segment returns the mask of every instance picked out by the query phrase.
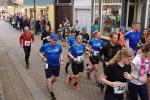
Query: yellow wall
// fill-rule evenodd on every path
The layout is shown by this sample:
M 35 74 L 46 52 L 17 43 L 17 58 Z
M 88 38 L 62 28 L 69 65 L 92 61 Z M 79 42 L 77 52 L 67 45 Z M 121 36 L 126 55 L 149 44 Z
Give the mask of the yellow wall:
M 54 32 L 55 28 L 55 9 L 54 5 L 51 5 L 47 6 L 36 6 L 36 19 L 40 19 L 41 15 L 41 9 L 47 9 L 48 6 L 48 18 L 51 24 L 52 32 Z M 29 6 L 25 6 L 24 9 L 27 9 L 27 17 L 30 17 L 30 9 L 33 9 L 33 7 Z
M 14 14 L 14 6 L 8 6 L 6 10 L 8 13 L 13 14 Z

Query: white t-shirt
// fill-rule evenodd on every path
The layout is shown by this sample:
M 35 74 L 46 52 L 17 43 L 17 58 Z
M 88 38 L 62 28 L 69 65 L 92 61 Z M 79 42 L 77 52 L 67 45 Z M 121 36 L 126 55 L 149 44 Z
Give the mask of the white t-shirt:
M 143 78 L 147 79 L 147 74 L 150 66 L 149 65 L 150 61 L 149 63 L 148 59 L 145 58 L 145 62 L 144 60 L 145 64 L 145 72 L 143 76 L 140 76 L 139 73 L 141 66 L 141 56 L 143 55 L 140 54 L 138 55 L 136 55 L 132 62 L 135 66 L 132 71 L 133 72 L 131 72 L 133 76 L 138 77 L 141 79 L 141 78 L 145 79 Z M 132 83 L 137 85 L 141 85 L 145 84 L 139 81 L 134 79 L 135 80 L 129 81 Z

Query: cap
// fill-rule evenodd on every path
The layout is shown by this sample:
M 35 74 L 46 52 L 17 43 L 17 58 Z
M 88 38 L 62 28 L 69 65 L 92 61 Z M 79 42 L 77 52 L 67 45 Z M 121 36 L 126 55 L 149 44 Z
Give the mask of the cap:
M 58 36 L 55 34 L 51 34 L 50 38 L 56 41 L 58 40 Z
M 120 26 L 120 30 L 127 30 L 125 26 Z

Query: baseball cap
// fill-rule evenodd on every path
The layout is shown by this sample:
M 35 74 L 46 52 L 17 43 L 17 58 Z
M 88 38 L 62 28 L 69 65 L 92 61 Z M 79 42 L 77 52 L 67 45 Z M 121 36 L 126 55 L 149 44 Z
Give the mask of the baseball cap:
M 127 30 L 125 26 L 120 26 L 120 30 Z
M 50 38 L 56 41 L 58 40 L 58 36 L 55 34 L 51 34 Z

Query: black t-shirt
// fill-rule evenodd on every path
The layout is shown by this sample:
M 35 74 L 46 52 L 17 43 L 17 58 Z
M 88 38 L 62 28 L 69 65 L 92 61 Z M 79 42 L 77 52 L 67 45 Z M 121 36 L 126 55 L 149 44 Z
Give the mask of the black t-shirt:
M 103 48 L 102 46 L 102 50 L 101 48 L 99 55 L 101 56 L 104 55 L 104 60 L 107 61 L 111 60 L 116 54 L 118 51 L 122 49 L 121 45 L 119 44 L 117 44 L 114 46 L 111 45 L 110 42 L 106 44 L 105 44 Z
M 88 43 L 89 38 L 89 34 L 87 32 L 86 34 L 82 34 L 83 39 L 83 43 Z
M 41 40 L 43 40 L 43 45 L 44 44 L 49 42 L 47 39 L 45 40 L 42 39 L 44 38 L 51 35 L 51 33 L 49 32 L 44 31 L 43 33 L 42 31 Z
M 124 72 L 132 73 L 131 72 L 131 65 L 126 65 L 123 67 L 122 67 L 117 63 L 113 64 L 107 66 L 105 75 L 107 76 L 107 80 L 111 81 L 112 82 L 117 82 L 115 81 L 119 82 L 123 82 L 124 83 L 128 81 L 124 78 Z M 107 91 L 111 91 L 109 92 L 114 93 L 114 89 L 110 86 L 107 86 Z

